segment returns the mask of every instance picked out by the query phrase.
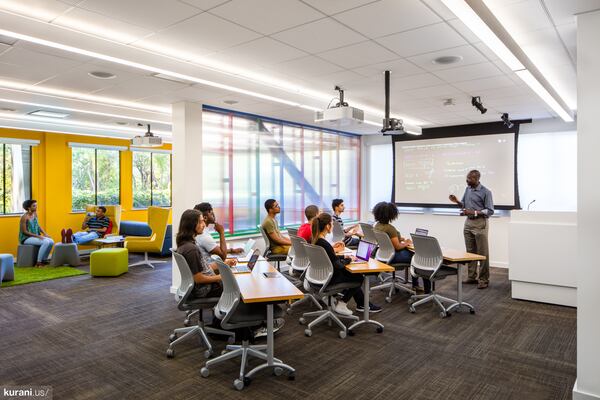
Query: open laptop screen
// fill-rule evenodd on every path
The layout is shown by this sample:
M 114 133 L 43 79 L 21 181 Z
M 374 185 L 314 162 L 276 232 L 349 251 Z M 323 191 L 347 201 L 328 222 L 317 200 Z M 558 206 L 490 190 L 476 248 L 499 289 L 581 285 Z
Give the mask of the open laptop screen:
M 416 227 L 415 234 L 422 236 L 428 236 L 428 231 L 427 229 L 417 228 Z
M 361 240 L 360 239 L 357 250 L 356 255 L 357 258 L 362 260 L 367 261 L 369 260 L 372 253 L 372 252 L 376 246 L 375 244 Z

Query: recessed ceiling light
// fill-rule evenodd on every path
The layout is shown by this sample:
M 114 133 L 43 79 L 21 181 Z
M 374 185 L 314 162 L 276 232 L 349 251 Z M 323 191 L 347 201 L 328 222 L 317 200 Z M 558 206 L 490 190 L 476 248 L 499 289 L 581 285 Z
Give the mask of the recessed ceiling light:
M 223 103 L 230 105 L 234 105 L 239 103 L 238 101 L 234 100 L 224 100 Z
M 39 110 L 28 113 L 30 115 L 42 117 L 59 118 L 65 118 L 69 116 L 71 114 L 50 111 L 44 110 Z
M 13 108 L 0 108 L 0 111 L 7 112 L 14 112 L 17 110 Z
M 433 64 L 445 65 L 457 63 L 461 61 L 462 61 L 463 57 L 461 56 L 442 56 L 434 59 L 432 61 Z
M 117 121 L 116 124 L 121 126 L 125 126 L 129 125 L 129 123 L 124 121 Z
M 183 79 L 160 73 L 153 73 L 155 74 L 151 74 L 151 76 L 157 78 L 173 82 L 188 84 L 192 84 L 193 82 Z
M 98 79 L 113 79 L 117 76 L 116 75 L 108 72 L 100 71 L 93 71 L 88 73 L 88 75 Z

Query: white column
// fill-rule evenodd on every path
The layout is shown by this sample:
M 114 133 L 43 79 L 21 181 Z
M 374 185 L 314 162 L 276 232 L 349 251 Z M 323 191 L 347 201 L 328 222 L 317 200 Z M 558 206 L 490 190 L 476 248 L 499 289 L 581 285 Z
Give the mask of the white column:
M 598 173 L 600 169 L 600 135 L 598 129 L 598 111 L 600 107 L 600 53 L 598 49 L 598 38 L 600 38 L 600 11 L 577 15 L 577 86 L 578 114 L 577 123 L 578 145 L 578 190 L 578 239 L 577 276 L 578 280 L 577 301 L 577 379 L 573 391 L 573 400 L 600 399 L 600 264 L 597 250 L 600 239 L 600 186 L 598 182 Z
M 175 239 L 182 213 L 202 201 L 202 105 L 196 103 L 180 102 L 172 105 L 172 134 L 173 138 L 172 155 L 172 196 L 173 246 L 177 247 Z M 180 275 L 173 263 L 171 292 L 175 291 L 180 282 Z

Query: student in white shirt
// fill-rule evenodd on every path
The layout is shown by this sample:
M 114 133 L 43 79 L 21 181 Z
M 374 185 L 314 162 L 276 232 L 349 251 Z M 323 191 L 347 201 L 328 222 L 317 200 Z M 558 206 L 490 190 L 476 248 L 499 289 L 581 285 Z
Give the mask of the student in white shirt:
M 211 256 L 216 255 L 225 261 L 228 253 L 237 254 L 244 252 L 242 248 L 236 248 L 228 249 L 224 234 L 224 227 L 216 221 L 216 218 L 211 204 L 206 202 L 195 205 L 194 209 L 201 212 L 207 225 L 214 224 L 215 231 L 219 234 L 219 243 L 214 239 L 206 228 L 202 234 L 197 235 L 195 239 L 204 259 L 209 263 L 211 262 Z

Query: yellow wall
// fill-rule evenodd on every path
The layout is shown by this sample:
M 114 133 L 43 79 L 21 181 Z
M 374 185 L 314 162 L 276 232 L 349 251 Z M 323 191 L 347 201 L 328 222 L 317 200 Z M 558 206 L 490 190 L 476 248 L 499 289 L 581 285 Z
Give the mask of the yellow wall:
M 71 213 L 71 150 L 68 146 L 68 142 L 88 143 L 105 145 L 128 146 L 129 140 L 75 135 L 28 131 L 0 128 L 0 138 L 12 138 L 40 140 L 40 145 L 32 147 L 32 198 L 38 200 L 38 217 L 41 226 L 56 242 L 60 241 L 60 229 L 70 227 L 78 231 L 83 218 L 83 212 Z M 132 183 L 132 152 L 122 150 L 120 160 L 120 192 L 122 211 L 121 220 L 147 221 L 147 210 L 133 210 Z M 10 253 L 16 256 L 20 215 L 0 216 L 0 253 Z M 171 144 L 164 144 L 163 149 L 171 149 Z

